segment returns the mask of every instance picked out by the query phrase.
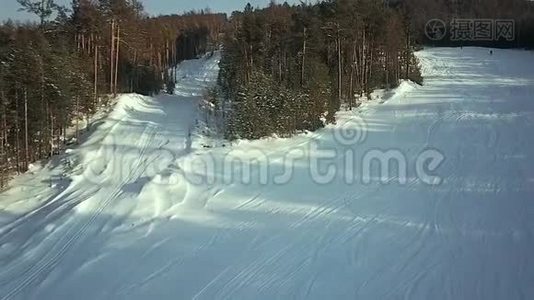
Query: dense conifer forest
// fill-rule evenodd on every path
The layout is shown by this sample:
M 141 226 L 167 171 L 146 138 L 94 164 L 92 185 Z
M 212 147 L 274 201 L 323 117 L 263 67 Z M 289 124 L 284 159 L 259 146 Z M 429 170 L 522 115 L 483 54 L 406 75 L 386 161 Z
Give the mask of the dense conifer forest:
M 297 5 L 271 3 L 267 8 L 254 8 L 250 4 L 229 16 L 204 10 L 178 15 L 150 17 L 139 0 L 75 0 L 67 7 L 56 5 L 53 0 L 17 0 L 22 10 L 33 13 L 38 21 L 25 23 L 8 21 L 0 25 L 0 186 L 5 185 L 9 174 L 26 171 L 30 163 L 57 154 L 67 144 L 66 131 L 93 113 L 117 93 L 137 93 L 149 95 L 163 91 L 172 92 L 176 81 L 175 68 L 181 60 L 198 57 L 208 51 L 222 49 L 218 86 L 206 93 L 225 137 L 229 139 L 243 138 L 254 139 L 272 135 L 287 136 L 300 132 L 316 130 L 335 121 L 335 113 L 342 108 L 353 109 L 376 88 L 395 88 L 403 78 L 422 84 L 419 68 L 414 52 L 424 44 L 445 46 L 474 45 L 508 47 L 534 47 L 534 3 L 526 0 L 388 0 L 335 0 L 301 3 Z M 425 23 L 434 18 L 442 19 L 447 24 L 456 18 L 472 18 L 515 19 L 515 35 L 513 41 L 453 42 L 447 37 L 439 41 L 429 41 L 425 33 Z
M 274 134 L 286 136 L 305 130 L 315 130 L 330 122 L 335 122 L 335 114 L 343 104 L 350 109 L 359 105 L 359 99 L 376 88 L 391 88 L 397 86 L 400 79 L 410 79 L 420 83 L 421 79 L 416 59 L 413 54 L 414 48 L 407 12 L 401 8 L 390 7 L 380 1 L 368 0 L 355 1 L 337 0 L 310 5 L 302 4 L 297 6 L 281 5 L 273 3 L 266 9 L 253 9 L 249 4 L 243 12 L 233 13 L 224 35 L 224 49 L 220 75 L 220 98 L 229 101 L 222 104 L 227 112 L 225 132 L 228 138 L 257 138 Z
M 226 28 L 224 36 L 224 50 L 219 81 L 220 90 L 213 93 L 211 98 L 222 112 L 226 138 L 258 138 L 275 134 L 285 136 L 307 130 L 315 130 L 335 120 L 335 114 L 342 105 L 350 109 L 360 104 L 359 100 L 376 88 L 393 88 L 404 78 L 422 84 L 418 63 L 413 53 L 423 45 L 444 46 L 534 47 L 534 2 L 525 0 L 487 0 L 483 1 L 467 0 L 329 0 L 314 4 L 304 3 L 294 6 L 272 2 L 266 9 L 255 9 L 248 4 L 242 12 L 234 12 Z M 446 35 L 438 41 L 428 39 L 426 23 L 433 19 L 440 19 L 448 27 L 454 19 L 514 20 L 512 40 L 497 39 L 487 41 L 467 40 L 456 41 L 451 38 L 451 28 L 447 28 Z
M 202 11 L 170 16 L 150 17 L 146 14 L 140 1 L 112 0 L 73 0 L 71 7 L 60 7 L 50 0 L 42 1 L 19 0 L 22 9 L 36 15 L 39 21 L 30 23 L 5 22 L 0 28 L 0 187 L 6 184 L 8 174 L 27 171 L 29 163 L 57 154 L 67 143 L 65 136 L 66 129 L 75 125 L 107 102 L 114 94 L 134 92 L 147 95 L 159 92 L 166 84 L 171 90 L 174 80 L 174 69 L 180 61 L 192 58 L 218 45 L 219 34 L 226 21 L 226 15 Z

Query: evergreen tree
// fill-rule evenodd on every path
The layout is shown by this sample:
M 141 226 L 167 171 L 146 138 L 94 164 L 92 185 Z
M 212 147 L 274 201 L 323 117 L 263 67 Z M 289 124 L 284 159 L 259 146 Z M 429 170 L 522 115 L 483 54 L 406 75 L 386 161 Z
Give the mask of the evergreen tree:
M 77 140 L 80 132 L 80 121 L 96 111 L 97 107 L 111 94 L 122 92 L 136 92 L 151 94 L 160 92 L 165 80 L 169 89 L 175 80 L 173 70 L 182 59 L 210 50 L 207 46 L 216 47 L 220 29 L 226 20 L 225 15 L 188 13 L 182 16 L 178 15 L 150 18 L 145 14 L 140 1 L 114 0 L 72 0 L 70 10 L 55 4 L 53 0 L 19 0 L 22 10 L 38 15 L 39 23 L 14 24 L 10 21 L 0 26 L 0 188 L 4 187 L 13 173 L 26 171 L 30 163 L 56 154 L 63 149 L 67 140 L 67 128 L 75 127 Z
M 227 137 L 256 138 L 276 134 L 289 135 L 305 130 L 315 130 L 324 126 L 325 122 L 335 122 L 335 114 L 343 104 L 351 108 L 357 105 L 357 96 L 370 93 L 373 88 L 396 86 L 401 79 L 416 78 L 418 67 L 412 47 L 405 45 L 407 37 L 401 29 L 406 27 L 402 11 L 371 0 L 338 0 L 321 2 L 313 5 L 303 4 L 296 6 L 271 4 L 266 9 L 254 9 L 248 4 L 242 13 L 234 13 L 225 31 L 224 52 L 220 66 L 219 83 L 222 95 L 231 105 L 232 112 L 227 115 Z

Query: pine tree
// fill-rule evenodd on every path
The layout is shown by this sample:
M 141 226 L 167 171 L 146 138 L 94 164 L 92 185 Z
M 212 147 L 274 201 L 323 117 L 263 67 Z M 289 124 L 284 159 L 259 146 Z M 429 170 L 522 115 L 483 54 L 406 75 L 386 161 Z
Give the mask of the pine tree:
M 219 84 L 224 100 L 234 104 L 226 122 L 237 126 L 227 126 L 231 129 L 227 134 L 230 138 L 241 137 L 254 138 L 278 134 L 289 135 L 305 130 L 315 130 L 324 126 L 324 122 L 335 122 L 335 116 L 342 104 L 347 104 L 349 108 L 356 106 L 356 96 L 370 93 L 372 89 L 387 86 L 396 86 L 401 78 L 414 78 L 418 69 L 417 63 L 404 33 L 398 34 L 398 28 L 406 28 L 401 10 L 372 0 L 338 0 L 321 2 L 313 5 L 303 4 L 296 6 L 270 4 L 266 9 L 254 9 L 248 4 L 242 13 L 235 13 L 226 29 L 223 56 L 220 66 Z M 255 116 L 254 111 L 261 113 Z M 248 124 L 243 126 L 235 124 Z
M 0 188 L 4 187 L 12 172 L 24 172 L 32 162 L 55 155 L 64 148 L 67 138 L 66 129 L 74 125 L 77 139 L 80 134 L 80 120 L 95 112 L 101 101 L 109 97 L 108 93 L 133 92 L 152 94 L 160 92 L 166 78 L 170 87 L 174 78 L 165 77 L 182 59 L 208 51 L 208 45 L 215 47 L 220 29 L 226 21 L 226 16 L 218 14 L 196 14 L 165 16 L 150 18 L 145 14 L 140 1 L 114 0 L 72 0 L 70 11 L 51 0 L 19 0 L 22 10 L 35 14 L 39 19 L 39 23 L 15 24 L 8 22 L 0 26 Z M 116 21 L 116 29 L 110 30 L 112 20 Z M 187 49 L 182 54 L 176 49 Z

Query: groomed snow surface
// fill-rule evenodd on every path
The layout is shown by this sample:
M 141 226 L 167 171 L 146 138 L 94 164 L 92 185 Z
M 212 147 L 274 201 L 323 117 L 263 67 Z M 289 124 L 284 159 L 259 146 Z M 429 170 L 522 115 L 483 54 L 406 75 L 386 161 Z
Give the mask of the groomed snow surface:
M 534 106 L 534 52 L 514 50 L 490 50 L 481 48 L 435 48 L 418 52 L 426 82 L 423 87 L 405 81 L 395 92 L 378 91 L 370 102 L 354 111 L 339 113 L 338 123 L 319 131 L 287 139 L 272 138 L 231 144 L 202 135 L 204 114 L 198 107 L 204 88 L 216 82 L 219 55 L 182 63 L 179 70 L 176 95 L 151 98 L 137 95 L 122 95 L 112 113 L 101 121 L 86 141 L 41 168 L 35 166 L 32 172 L 14 179 L 9 190 L 0 195 L 0 299 L 394 299 L 534 299 Z M 380 173 L 379 158 L 396 162 Z

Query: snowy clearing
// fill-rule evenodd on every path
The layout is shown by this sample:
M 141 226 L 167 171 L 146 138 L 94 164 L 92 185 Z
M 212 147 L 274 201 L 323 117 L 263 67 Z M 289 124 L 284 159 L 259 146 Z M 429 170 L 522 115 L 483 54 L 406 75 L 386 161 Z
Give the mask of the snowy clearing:
M 176 95 L 151 98 L 135 95 L 122 95 L 112 113 L 103 120 L 86 142 L 46 166 L 14 179 L 11 189 L 0 195 L 0 299 L 270 299 L 274 298 L 413 299 L 534 299 L 534 141 L 534 52 L 496 49 L 491 57 L 485 48 L 436 48 L 418 52 L 426 85 L 420 86 L 405 81 L 394 93 L 376 92 L 384 98 L 364 105 L 355 111 L 338 113 L 338 123 L 319 131 L 291 138 L 244 141 L 224 147 L 196 132 L 198 105 L 204 88 L 216 82 L 219 56 L 184 62 L 179 69 Z M 369 153 L 389 151 L 399 161 L 387 173 L 365 168 Z M 428 173 L 428 164 L 418 165 L 423 153 L 445 159 Z M 328 160 L 325 152 L 335 153 Z M 333 173 L 326 177 L 329 165 Z

